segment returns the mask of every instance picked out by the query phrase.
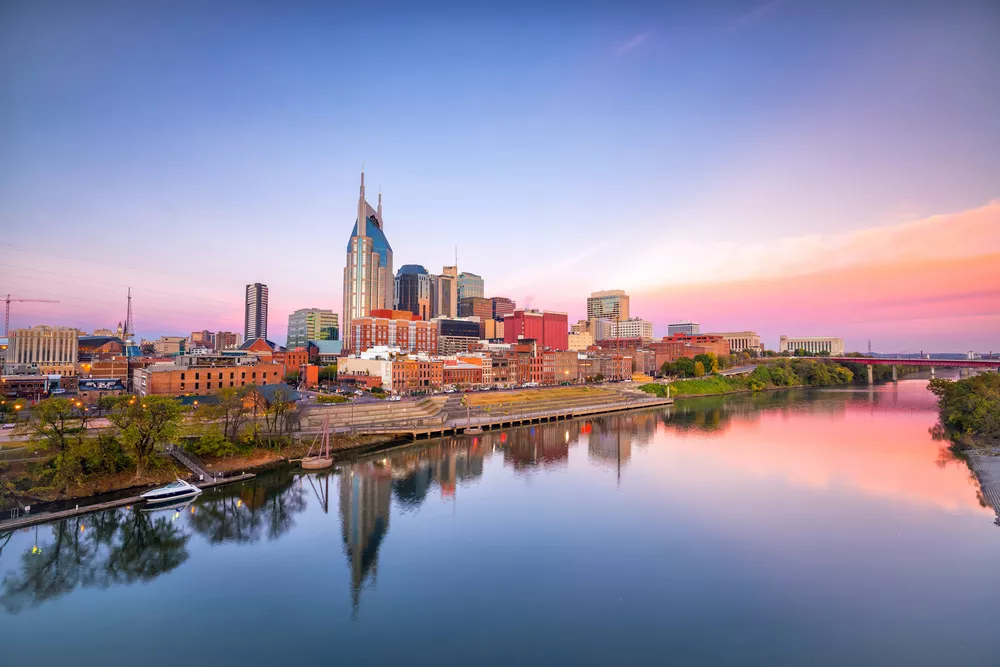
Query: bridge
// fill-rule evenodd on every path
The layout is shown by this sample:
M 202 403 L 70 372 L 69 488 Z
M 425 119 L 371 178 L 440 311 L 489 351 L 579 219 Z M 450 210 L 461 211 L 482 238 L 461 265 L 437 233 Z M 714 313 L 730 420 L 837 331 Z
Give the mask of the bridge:
M 884 357 L 822 357 L 831 361 L 840 362 L 866 364 L 868 372 L 868 383 L 873 384 L 872 367 L 876 365 L 893 366 L 893 381 L 897 380 L 896 366 L 907 366 L 930 367 L 932 376 L 936 368 L 956 368 L 990 370 L 1000 371 L 1000 358 L 980 359 L 939 359 L 902 357 L 898 358 Z

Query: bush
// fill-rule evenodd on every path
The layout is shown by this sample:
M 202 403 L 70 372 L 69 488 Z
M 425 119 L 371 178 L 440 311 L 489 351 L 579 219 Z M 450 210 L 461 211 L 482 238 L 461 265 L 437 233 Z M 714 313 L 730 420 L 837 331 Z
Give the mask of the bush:
M 318 395 L 316 399 L 318 403 L 333 404 L 345 403 L 349 400 L 345 397 L 337 395 Z
M 938 398 L 939 410 L 941 422 L 951 435 L 956 437 L 961 435 L 993 442 L 1000 441 L 1000 373 L 991 372 L 955 381 L 936 379 L 930 381 L 929 388 Z

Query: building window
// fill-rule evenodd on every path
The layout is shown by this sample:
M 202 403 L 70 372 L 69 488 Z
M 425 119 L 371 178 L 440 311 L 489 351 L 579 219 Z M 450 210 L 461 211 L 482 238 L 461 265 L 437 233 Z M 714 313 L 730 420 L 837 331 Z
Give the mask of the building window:
M 234 374 L 232 371 L 230 374 L 230 380 L 234 379 Z M 229 385 L 232 386 L 232 385 L 233 384 Z
M 252 372 L 252 379 L 256 379 L 256 374 L 257 376 L 256 372 Z
M 200 382 L 195 382 L 195 383 L 194 387 L 196 391 L 197 389 L 198 391 Z
M 234 382 L 232 381 L 230 381 L 229 386 L 232 387 L 234 386 Z
M 185 372 L 181 372 L 180 377 L 181 381 L 184 381 L 185 379 Z
M 245 379 L 246 375 L 245 372 L 241 372 L 241 379 Z M 241 385 L 243 384 L 241 381 Z
M 200 379 L 200 373 L 196 373 L 195 376 L 195 380 Z

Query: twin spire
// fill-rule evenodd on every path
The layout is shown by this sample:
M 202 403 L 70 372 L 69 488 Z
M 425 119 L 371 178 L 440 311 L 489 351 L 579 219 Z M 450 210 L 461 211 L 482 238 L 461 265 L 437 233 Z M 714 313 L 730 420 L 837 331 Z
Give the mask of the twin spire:
M 362 167 L 360 185 L 358 212 L 359 233 L 362 230 L 367 218 L 366 213 L 365 187 L 364 176 L 364 167 Z M 380 228 L 384 228 L 382 216 L 382 196 L 381 189 L 379 187 L 377 209 L 377 220 Z

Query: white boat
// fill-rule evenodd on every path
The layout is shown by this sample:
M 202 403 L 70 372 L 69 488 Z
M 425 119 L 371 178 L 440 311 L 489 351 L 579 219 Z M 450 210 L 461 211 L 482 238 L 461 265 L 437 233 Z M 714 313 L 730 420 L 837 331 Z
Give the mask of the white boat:
M 149 491 L 140 495 L 148 504 L 168 502 L 166 501 L 176 502 L 185 499 L 194 497 L 202 493 L 201 489 L 181 479 L 178 479 L 163 487 Z

